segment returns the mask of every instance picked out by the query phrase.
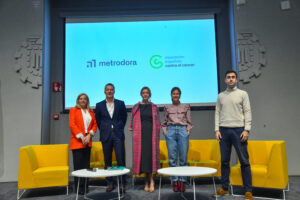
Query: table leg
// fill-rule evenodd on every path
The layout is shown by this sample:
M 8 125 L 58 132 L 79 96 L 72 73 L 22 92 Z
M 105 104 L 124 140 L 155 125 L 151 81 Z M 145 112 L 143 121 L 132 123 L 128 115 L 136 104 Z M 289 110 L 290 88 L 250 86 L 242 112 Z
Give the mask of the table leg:
M 86 192 L 87 184 L 87 178 L 85 178 L 85 187 L 84 192 L 85 190 L 84 195 L 84 199 L 86 196 L 87 190 Z
M 78 200 L 79 186 L 80 181 L 80 177 L 78 177 L 78 181 L 77 188 L 76 200 Z
M 185 192 L 181 191 L 180 192 L 181 197 L 185 200 L 187 200 L 187 199 L 184 195 L 184 193 Z M 194 189 L 194 191 L 195 191 L 195 190 Z
M 193 182 L 194 196 L 194 200 L 196 200 L 195 186 L 195 181 L 193 176 Z
M 118 194 L 118 199 L 120 200 L 120 193 L 119 180 L 119 176 L 117 176 L 117 180 Z
M 160 176 L 159 189 L 158 200 L 160 200 L 160 196 L 161 184 L 161 176 Z
M 214 176 L 212 176 L 213 180 L 214 190 L 216 194 L 217 191 L 216 190 L 215 179 L 214 181 Z M 216 198 L 217 199 L 218 199 L 217 195 Z

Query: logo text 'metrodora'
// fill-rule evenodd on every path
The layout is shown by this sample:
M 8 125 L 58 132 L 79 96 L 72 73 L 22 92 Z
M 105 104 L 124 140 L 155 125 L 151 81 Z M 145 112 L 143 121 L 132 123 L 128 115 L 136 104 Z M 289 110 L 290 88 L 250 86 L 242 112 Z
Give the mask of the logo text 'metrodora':
M 99 66 L 126 66 L 133 65 L 137 65 L 137 62 L 133 60 L 126 60 L 124 59 L 120 61 L 110 60 L 112 61 L 101 61 L 99 62 Z

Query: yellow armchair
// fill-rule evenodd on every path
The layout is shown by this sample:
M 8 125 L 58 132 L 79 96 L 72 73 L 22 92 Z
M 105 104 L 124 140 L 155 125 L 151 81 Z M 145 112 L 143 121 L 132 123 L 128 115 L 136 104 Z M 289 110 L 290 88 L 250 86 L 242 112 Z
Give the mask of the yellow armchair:
M 278 189 L 282 189 L 284 192 L 288 185 L 289 180 L 288 175 L 288 171 L 286 150 L 285 141 L 249 141 L 248 144 L 249 161 L 251 166 L 252 179 L 252 183 L 253 187 L 258 187 Z M 230 174 L 231 185 L 243 186 L 241 175 L 240 163 L 239 163 L 231 168 L 231 176 Z
M 165 140 L 160 140 L 160 167 L 163 168 L 169 167 L 168 151 L 167 147 L 166 142 Z
M 188 158 L 187 156 L 189 166 L 193 166 L 208 167 L 217 169 L 217 173 L 209 176 L 213 176 L 220 177 L 221 175 L 221 160 L 219 142 L 216 140 L 191 140 L 189 141 L 189 145 Z
M 26 189 L 38 188 L 60 186 L 66 186 L 68 195 L 69 173 L 69 165 L 68 167 L 69 159 L 69 144 L 59 144 L 57 145 L 33 145 L 25 146 L 20 148 L 19 157 L 19 162 L 18 185 L 18 195 L 17 197 L 19 200 L 24 193 Z M 20 194 L 20 190 L 23 190 L 22 194 Z

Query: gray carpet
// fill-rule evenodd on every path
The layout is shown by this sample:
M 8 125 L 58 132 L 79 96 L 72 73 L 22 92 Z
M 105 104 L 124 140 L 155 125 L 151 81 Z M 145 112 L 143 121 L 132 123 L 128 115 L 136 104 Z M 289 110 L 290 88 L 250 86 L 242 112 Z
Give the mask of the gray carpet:
M 22 199 L 27 200 L 74 200 L 77 195 L 73 192 L 72 183 L 70 183 L 69 190 L 69 195 L 67 196 L 65 187 L 59 187 L 27 190 L 22 197 Z M 128 183 L 126 187 L 126 193 L 122 200 L 154 200 L 158 199 L 158 191 L 159 179 L 156 180 L 155 192 L 152 193 L 144 192 L 144 187 L 142 178 L 135 181 L 135 187 L 133 188 L 131 184 L 131 180 L 128 180 Z M 196 200 L 204 200 L 215 199 L 212 195 L 214 192 L 214 188 L 211 179 L 205 178 L 198 178 L 196 181 Z M 110 193 L 105 193 L 105 181 L 101 180 L 91 181 L 90 184 L 95 186 L 90 187 L 88 197 L 97 200 L 103 200 L 117 197 L 117 191 L 116 189 Z M 0 183 L 0 200 L 17 200 L 17 182 L 8 182 L 6 183 Z M 169 179 L 164 179 L 162 183 L 161 194 L 161 200 L 183 200 L 180 193 L 174 193 L 172 190 Z M 300 176 L 290 177 L 290 190 L 286 194 L 286 199 L 291 200 L 296 200 L 300 199 Z M 277 190 L 268 189 L 254 188 L 253 194 L 261 197 L 282 198 L 282 192 Z M 192 186 L 187 186 L 186 192 L 184 193 L 184 197 L 188 200 L 194 199 Z M 219 198 L 218 199 L 227 199 L 239 200 L 243 197 L 230 196 Z M 233 192 L 242 194 L 242 188 L 235 187 Z M 217 179 L 216 183 L 218 188 L 220 186 L 220 182 Z M 81 195 L 80 200 L 85 199 Z

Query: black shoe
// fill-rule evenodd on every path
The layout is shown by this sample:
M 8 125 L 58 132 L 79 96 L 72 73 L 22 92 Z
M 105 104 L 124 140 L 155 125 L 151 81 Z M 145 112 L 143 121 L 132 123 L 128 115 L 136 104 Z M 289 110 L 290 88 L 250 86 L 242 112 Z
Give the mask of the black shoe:
M 79 195 L 84 195 L 86 193 L 82 190 L 79 190 L 78 194 L 79 192 Z
M 114 190 L 114 185 L 111 184 L 107 186 L 106 191 L 107 192 L 112 192 L 110 191 Z
M 119 188 L 120 192 L 120 194 L 125 194 L 126 193 L 125 188 L 124 186 L 120 186 Z
M 88 188 L 84 189 L 85 188 L 80 188 L 78 193 L 81 195 L 83 195 L 89 193 L 89 189 Z

